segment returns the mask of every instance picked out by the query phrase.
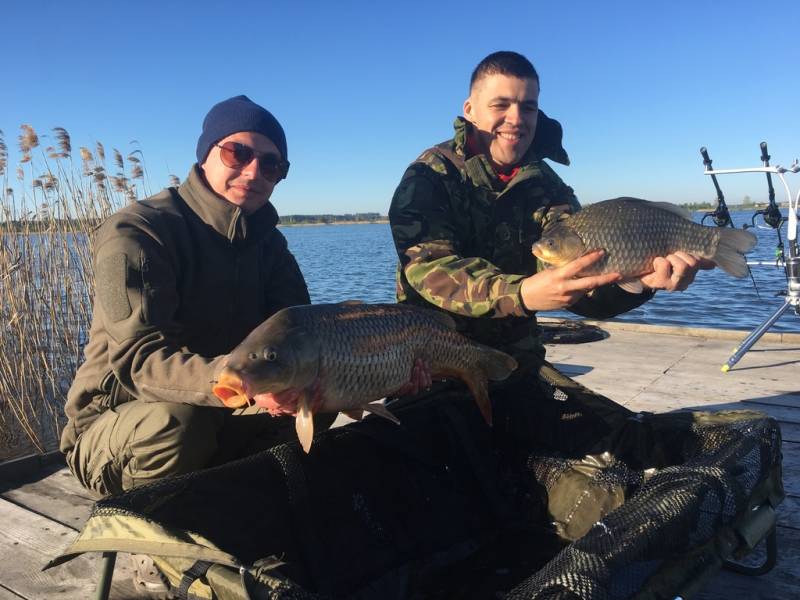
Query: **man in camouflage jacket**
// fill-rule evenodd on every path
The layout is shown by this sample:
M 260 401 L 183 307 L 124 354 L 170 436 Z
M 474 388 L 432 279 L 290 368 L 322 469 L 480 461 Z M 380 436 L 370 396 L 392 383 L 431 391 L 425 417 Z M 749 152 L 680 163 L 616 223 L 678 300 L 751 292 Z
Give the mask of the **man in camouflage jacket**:
M 642 279 L 646 292 L 634 295 L 613 284 L 621 278 L 618 274 L 583 277 L 581 271 L 602 257 L 602 251 L 591 252 L 561 268 L 541 270 L 530 248 L 548 224 L 581 207 L 572 191 L 544 161 L 545 157 L 565 165 L 570 163 L 561 143 L 562 127 L 538 109 L 539 77 L 529 60 L 515 52 L 497 52 L 484 59 L 473 72 L 469 97 L 464 104 L 464 117 L 456 118 L 454 139 L 430 148 L 408 167 L 393 197 L 389 214 L 391 228 L 398 255 L 397 300 L 445 310 L 455 319 L 459 329 L 473 339 L 511 353 L 524 365 L 544 358 L 534 312 L 566 308 L 585 316 L 604 319 L 629 310 L 652 298 L 655 289 L 680 290 L 689 285 L 700 265 L 698 258 L 683 253 L 655 260 L 656 271 Z

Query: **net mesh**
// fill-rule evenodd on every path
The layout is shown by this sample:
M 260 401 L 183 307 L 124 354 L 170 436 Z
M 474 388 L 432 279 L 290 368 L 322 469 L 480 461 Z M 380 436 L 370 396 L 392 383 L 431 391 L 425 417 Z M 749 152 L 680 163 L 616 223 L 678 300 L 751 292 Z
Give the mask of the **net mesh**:
M 293 442 L 233 463 L 142 487 L 97 503 L 94 514 L 132 515 L 156 522 L 172 530 L 197 532 L 247 565 L 269 564 L 252 570 L 261 596 L 278 599 L 328 597 L 367 598 L 423 598 L 604 599 L 631 598 L 659 580 L 666 566 L 691 554 L 696 557 L 683 565 L 681 577 L 690 580 L 718 564 L 699 551 L 749 509 L 756 493 L 772 475 L 780 487 L 780 432 L 775 421 L 753 412 L 635 414 L 565 379 L 556 378 L 536 390 L 536 402 L 499 412 L 494 428 L 486 427 L 468 394 L 456 385 L 392 406 L 402 426 L 374 417 L 317 435 L 308 456 Z M 554 435 L 525 434 L 517 410 L 555 416 Z

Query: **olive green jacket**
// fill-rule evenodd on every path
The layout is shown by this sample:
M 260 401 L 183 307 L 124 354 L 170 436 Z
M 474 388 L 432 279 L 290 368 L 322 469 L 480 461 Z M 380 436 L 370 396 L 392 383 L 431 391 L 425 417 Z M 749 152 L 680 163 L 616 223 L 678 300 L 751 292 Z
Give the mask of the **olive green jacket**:
M 535 139 L 519 166 L 519 170 L 506 185 L 501 181 L 484 154 L 467 157 L 466 148 L 470 124 L 460 117 L 455 120 L 455 138 L 427 150 L 408 167 L 392 199 L 389 215 L 392 233 L 399 259 L 397 275 L 397 301 L 439 308 L 452 314 L 462 332 L 478 341 L 516 354 L 515 349 L 530 350 L 543 354 L 535 318 L 523 305 L 520 294 L 522 280 L 536 272 L 539 266 L 531 251 L 532 244 L 540 238 L 543 229 L 562 215 L 581 209 L 576 196 L 543 159 L 547 158 L 569 165 L 569 159 L 561 144 L 562 132 L 560 124 L 540 112 Z M 605 318 L 630 310 L 652 297 L 652 293 L 630 294 L 613 285 L 597 289 L 591 298 L 585 298 L 569 309 L 586 316 Z
M 100 413 L 132 398 L 213 406 L 223 406 L 211 393 L 212 382 L 224 355 L 231 351 L 248 333 L 276 311 L 287 306 L 310 303 L 306 284 L 283 235 L 277 230 L 278 215 L 270 203 L 251 215 L 245 215 L 240 208 L 211 192 L 195 164 L 187 180 L 178 189 L 170 188 L 152 197 L 119 210 L 101 225 L 94 240 L 95 291 L 92 323 L 83 361 L 68 393 L 65 410 L 69 421 L 62 435 L 61 448 L 64 453 L 73 447 L 78 436 Z

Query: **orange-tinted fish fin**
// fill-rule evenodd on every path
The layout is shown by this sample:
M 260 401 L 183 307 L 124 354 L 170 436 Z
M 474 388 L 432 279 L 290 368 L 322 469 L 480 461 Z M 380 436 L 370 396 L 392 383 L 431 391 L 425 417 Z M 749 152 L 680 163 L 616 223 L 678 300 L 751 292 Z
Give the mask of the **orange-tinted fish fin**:
M 639 279 L 629 279 L 616 283 L 620 288 L 630 293 L 635 294 L 640 294 L 644 291 L 644 287 L 642 283 Z
M 310 450 L 314 433 L 313 415 L 311 411 L 308 397 L 305 392 L 298 400 L 298 409 L 296 417 L 296 430 L 301 446 L 307 454 Z
M 488 392 L 488 380 L 481 374 L 472 372 L 466 375 L 464 380 L 471 392 L 477 404 L 480 411 L 488 425 L 492 426 L 492 407 Z
M 360 421 L 363 417 L 363 409 L 355 409 L 351 410 L 341 411 L 348 417 L 356 421 Z
M 363 406 L 363 410 L 382 417 L 387 419 L 399 425 L 400 423 L 399 419 L 394 415 L 379 401 L 367 404 Z

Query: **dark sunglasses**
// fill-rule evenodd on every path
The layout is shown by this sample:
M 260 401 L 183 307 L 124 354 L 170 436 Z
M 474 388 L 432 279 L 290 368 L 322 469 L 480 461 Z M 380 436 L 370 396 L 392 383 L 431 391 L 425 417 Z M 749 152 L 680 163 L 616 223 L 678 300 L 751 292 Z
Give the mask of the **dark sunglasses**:
M 260 172 L 265 179 L 276 182 L 287 177 L 289 166 L 289 162 L 281 159 L 273 154 L 264 153 L 260 153 L 245 144 L 229 141 L 222 144 L 213 144 L 220 149 L 220 157 L 224 165 L 229 168 L 236 169 L 240 169 L 251 163 L 254 157 L 258 157 L 258 164 Z

